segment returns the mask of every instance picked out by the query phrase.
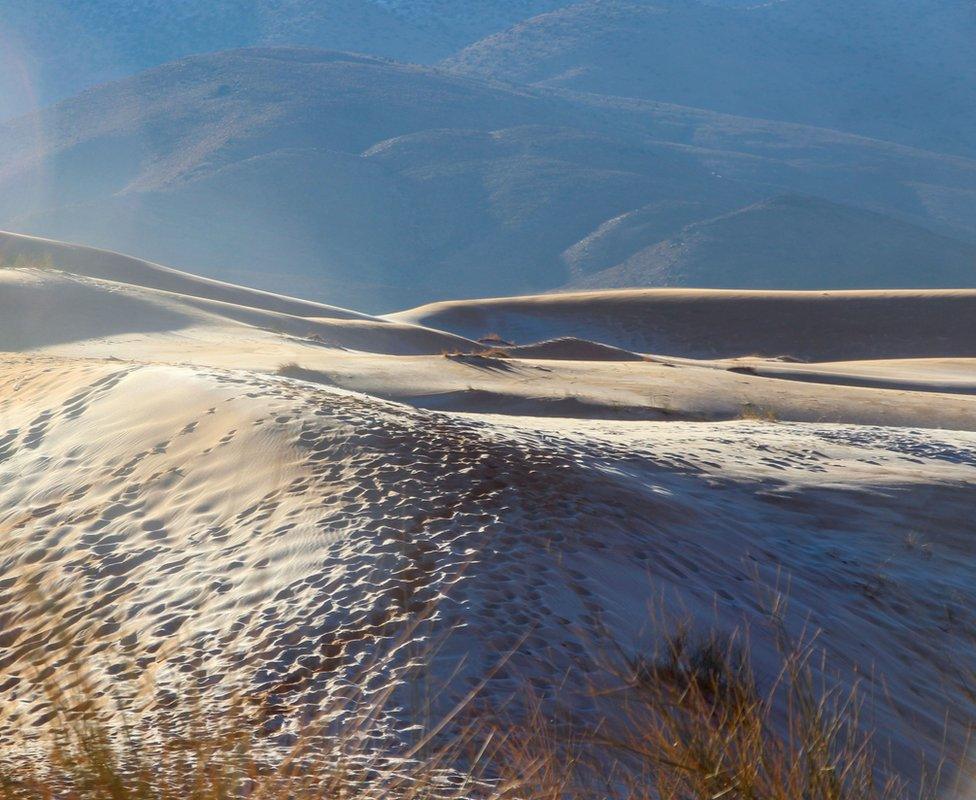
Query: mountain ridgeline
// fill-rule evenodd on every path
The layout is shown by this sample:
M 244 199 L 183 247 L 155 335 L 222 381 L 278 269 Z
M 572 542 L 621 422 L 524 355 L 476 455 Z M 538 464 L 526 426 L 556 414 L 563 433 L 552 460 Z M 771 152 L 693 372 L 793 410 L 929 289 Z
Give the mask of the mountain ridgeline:
M 976 160 L 973 49 L 965 46 L 976 30 L 970 3 L 911 0 L 902 3 L 783 0 L 758 6 L 733 2 L 482 2 L 231 0 L 206 5 L 106 0 L 79 10 L 61 0 L 44 0 L 57 24 L 31 28 L 34 6 L 15 0 L 4 11 L 44 96 L 70 98 L 0 124 L 0 228 L 132 253 L 209 275 L 376 313 L 439 299 L 587 288 L 684 285 L 753 288 L 976 286 Z M 112 45 L 91 52 L 70 75 L 56 59 L 110 28 Z

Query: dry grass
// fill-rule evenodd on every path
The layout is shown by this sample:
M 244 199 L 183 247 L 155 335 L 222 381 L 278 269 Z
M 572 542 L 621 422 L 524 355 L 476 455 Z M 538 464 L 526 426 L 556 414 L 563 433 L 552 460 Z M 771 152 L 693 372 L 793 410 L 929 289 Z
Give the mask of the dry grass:
M 477 354 L 481 357 L 488 358 L 510 358 L 511 356 L 508 351 L 500 347 L 491 347 Z
M 274 374 L 283 377 L 295 377 L 306 371 L 298 362 L 292 361 L 290 362 L 284 362 L 278 365 Z
M 774 410 L 770 408 L 749 403 L 745 403 L 740 407 L 739 419 L 744 420 L 768 422 L 776 422 L 778 418 Z
M 481 344 L 499 346 L 512 346 L 512 342 L 505 339 L 497 332 L 490 332 L 476 340 Z
M 176 714 L 189 722 L 178 730 L 162 724 L 148 730 L 131 717 L 120 716 L 114 697 L 82 678 L 66 689 L 51 671 L 38 666 L 39 683 L 54 708 L 31 759 L 0 753 L 0 800 L 67 797 L 73 800 L 224 800 L 241 797 L 264 800 L 309 800 L 321 798 L 491 798 L 497 800 L 585 800 L 617 797 L 626 800 L 904 800 L 915 796 L 876 759 L 874 741 L 862 725 L 857 690 L 838 691 L 814 675 L 823 673 L 810 647 L 790 647 L 782 653 L 780 673 L 761 690 L 743 639 L 709 634 L 696 638 L 679 629 L 652 655 L 632 655 L 608 641 L 599 644 L 602 680 L 586 689 L 601 714 L 580 720 L 572 709 L 559 712 L 540 702 L 526 704 L 531 710 L 516 720 L 479 707 L 477 686 L 460 704 L 403 751 L 374 752 L 357 724 L 324 741 L 313 723 L 287 753 L 266 746 L 244 704 L 214 718 L 192 692 L 179 698 Z M 358 720 L 376 720 L 379 707 L 361 708 Z
M 11 255 L 6 253 L 0 252 L 0 269 L 23 269 L 54 270 L 53 260 L 50 254 L 45 254 L 42 256 L 29 256 L 21 254 Z
M 508 359 L 512 357 L 508 351 L 502 348 L 492 347 L 473 352 L 467 352 L 455 349 L 442 351 L 441 355 L 446 358 L 456 360 L 467 360 L 473 363 L 480 361 L 489 362 L 501 359 Z

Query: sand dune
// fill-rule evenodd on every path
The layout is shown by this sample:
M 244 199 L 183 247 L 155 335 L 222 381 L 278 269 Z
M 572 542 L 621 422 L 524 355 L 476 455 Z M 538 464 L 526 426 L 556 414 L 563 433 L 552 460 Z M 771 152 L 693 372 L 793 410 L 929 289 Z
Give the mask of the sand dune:
M 140 357 L 132 348 L 165 346 L 166 339 L 137 339 L 119 348 L 119 337 L 134 334 L 179 334 L 175 340 L 171 339 L 173 360 L 180 360 L 180 351 L 187 348 L 186 329 L 193 328 L 194 338 L 209 342 L 211 351 L 219 352 L 222 343 L 257 339 L 278 342 L 285 336 L 301 338 L 307 347 L 332 347 L 391 354 L 437 353 L 450 349 L 479 349 L 478 344 L 457 336 L 408 324 L 395 323 L 366 316 L 350 318 L 306 317 L 204 297 L 169 292 L 46 269 L 12 268 L 0 269 L 0 310 L 5 316 L 0 328 L 0 348 L 7 350 L 34 350 L 57 344 L 75 343 L 107 355 Z M 263 297 L 249 298 L 246 288 L 240 290 L 241 299 L 263 301 Z M 229 295 L 239 288 L 227 285 Z
M 766 362 L 728 366 L 729 371 L 783 380 L 802 381 L 833 385 L 897 390 L 915 392 L 934 392 L 950 394 L 976 394 L 976 359 L 910 359 L 890 361 L 866 361 L 788 365 Z
M 132 257 L 104 250 L 35 237 L 0 231 L 0 263 L 25 266 L 49 264 L 70 273 L 170 292 L 301 317 L 318 317 L 334 319 L 376 319 L 368 315 L 349 310 L 243 287 L 190 274 Z
M 707 618 L 716 602 L 722 620 L 760 620 L 754 575 L 773 581 L 781 569 L 792 575 L 789 626 L 815 625 L 834 663 L 883 674 L 896 707 L 879 703 L 877 723 L 899 757 L 941 748 L 944 672 L 948 652 L 958 668 L 976 663 L 964 616 L 947 623 L 945 607 L 966 609 L 976 602 L 968 527 L 976 472 L 976 435 L 815 425 L 570 422 L 428 413 L 298 381 L 235 371 L 13 356 L 0 367 L 4 430 L 0 438 L 0 556 L 4 564 L 3 703 L 27 734 L 49 709 L 25 680 L 32 653 L 49 641 L 56 626 L 32 637 L 41 605 L 18 605 L 25 585 L 61 587 L 59 618 L 98 683 L 139 666 L 157 676 L 144 718 L 167 717 L 169 699 L 189 674 L 214 710 L 232 690 L 245 693 L 269 742 L 288 747 L 298 726 L 360 673 L 371 653 L 394 646 L 407 621 L 434 602 L 438 609 L 360 689 L 366 699 L 391 682 L 402 687 L 380 725 L 388 734 L 417 719 L 407 681 L 425 642 L 446 641 L 427 673 L 435 712 L 518 643 L 516 656 L 484 689 L 490 702 L 502 702 L 525 679 L 575 673 L 573 651 L 606 623 L 626 642 L 639 640 L 643 606 L 661 593 Z M 957 696 L 948 721 L 953 745 L 976 708 Z M 912 530 L 920 532 L 925 551 L 904 545 Z M 772 645 L 758 635 L 757 653 Z
M 422 408 L 450 411 L 587 419 L 724 421 L 758 417 L 767 420 L 976 430 L 976 396 L 963 390 L 965 383 L 945 384 L 939 378 L 911 372 L 915 360 L 879 363 L 870 381 L 833 364 L 821 371 L 813 366 L 799 378 L 772 374 L 778 364 L 751 360 L 748 374 L 736 370 L 737 362 L 700 362 L 669 359 L 650 361 L 557 361 L 546 359 L 499 359 L 476 356 L 389 358 L 365 354 L 297 354 L 298 363 L 284 372 L 291 377 L 369 394 Z M 976 360 L 958 363 L 976 377 Z
M 573 337 L 561 337 L 531 344 L 515 345 L 504 349 L 512 356 L 549 360 L 602 361 L 642 361 L 646 358 L 640 354 L 609 345 Z
M 787 575 L 792 589 L 784 622 L 793 634 L 815 629 L 842 683 L 867 674 L 872 720 L 906 778 L 917 777 L 917 755 L 956 757 L 976 710 L 972 698 L 944 676 L 976 668 L 976 647 L 966 613 L 976 602 L 972 499 L 976 483 L 976 359 L 972 358 L 975 292 L 781 294 L 702 292 L 624 292 L 442 304 L 382 319 L 332 316 L 320 307 L 145 267 L 101 266 L 94 250 L 75 263 L 68 247 L 51 268 L 0 269 L 0 581 L 0 710 L 11 722 L 0 735 L 35 735 L 51 711 L 29 678 L 39 649 L 48 648 L 59 669 L 81 662 L 97 686 L 151 673 L 152 695 L 118 694 L 122 707 L 176 730 L 181 723 L 172 701 L 190 680 L 213 713 L 242 696 L 263 743 L 280 753 L 324 707 L 331 726 L 355 716 L 354 702 L 394 693 L 369 730 L 389 748 L 488 675 L 483 701 L 500 707 L 530 681 L 547 703 L 558 697 L 583 715 L 597 712 L 580 688 L 595 678 L 575 656 L 605 628 L 635 652 L 648 645 L 645 608 L 655 600 L 686 611 L 702 625 L 750 626 L 759 669 L 772 669 L 774 644 L 758 595 Z M 473 337 L 492 331 L 529 346 L 487 355 Z M 769 358 L 688 358 L 761 352 L 836 360 L 798 364 Z M 177 282 L 171 291 L 154 285 L 161 274 Z M 72 641 L 63 653 L 52 646 L 55 635 Z
M 436 303 L 390 315 L 390 319 L 435 327 L 475 339 L 491 332 L 520 344 L 564 336 L 574 336 L 640 352 L 699 358 L 722 358 L 751 355 L 788 356 L 811 361 L 976 356 L 976 290 L 783 292 L 765 291 L 653 289 L 574 293 Z
M 759 416 L 785 421 L 829 422 L 910 427 L 915 425 L 966 430 L 976 429 L 976 359 L 919 359 L 794 365 L 761 359 L 699 360 L 668 356 L 651 358 L 595 342 L 569 338 L 507 348 L 508 359 L 465 355 L 483 348 L 474 341 L 426 327 L 392 321 L 303 317 L 50 270 L 0 269 L 0 348 L 10 351 L 144 362 L 177 363 L 285 374 L 308 381 L 364 393 L 422 408 L 449 411 L 595 419 L 720 421 Z M 928 393 L 945 394 L 934 405 Z

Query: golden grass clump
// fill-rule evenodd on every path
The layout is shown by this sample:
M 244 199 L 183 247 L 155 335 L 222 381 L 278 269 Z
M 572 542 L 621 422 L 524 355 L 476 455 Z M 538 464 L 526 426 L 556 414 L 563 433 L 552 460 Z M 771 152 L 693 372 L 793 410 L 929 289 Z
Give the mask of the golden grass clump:
M 516 717 L 478 704 L 482 684 L 411 744 L 376 753 L 359 725 L 333 732 L 325 745 L 314 723 L 286 753 L 268 746 L 246 705 L 216 715 L 192 692 L 176 699 L 173 717 L 189 721 L 180 728 L 156 721 L 148 731 L 131 710 L 121 711 L 115 695 L 82 678 L 67 690 L 58 683 L 58 672 L 40 668 L 37 681 L 54 709 L 31 747 L 29 758 L 0 754 L 0 800 L 69 798 L 73 800 L 309 800 L 323 798 L 484 798 L 488 800 L 811 800 L 904 800 L 926 796 L 913 791 L 877 758 L 872 734 L 863 728 L 857 688 L 840 691 L 829 686 L 810 646 L 784 649 L 778 675 L 761 689 L 754 674 L 746 638 L 707 635 L 696 639 L 680 628 L 652 655 L 630 655 L 613 642 L 602 642 L 593 652 L 611 653 L 593 660 L 603 678 L 584 689 L 597 713 L 584 715 L 537 701 L 522 704 L 528 711 Z M 376 720 L 380 708 L 359 709 L 358 720 Z
M 760 406 L 750 403 L 746 403 L 740 407 L 739 419 L 742 420 L 764 422 L 776 422 L 778 419 L 776 412 L 771 408 Z

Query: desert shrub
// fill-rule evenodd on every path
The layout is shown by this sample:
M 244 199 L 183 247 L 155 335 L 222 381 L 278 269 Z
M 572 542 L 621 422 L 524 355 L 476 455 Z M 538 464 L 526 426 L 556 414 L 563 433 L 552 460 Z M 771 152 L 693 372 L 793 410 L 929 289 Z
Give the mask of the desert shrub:
M 492 347 L 480 352 L 477 355 L 484 358 L 510 358 L 511 356 L 507 350 L 497 347 Z
M 275 374 L 284 377 L 292 377 L 303 372 L 303 368 L 295 361 L 283 362 L 275 369 Z
M 580 648 L 581 674 L 591 675 L 590 684 L 572 686 L 557 676 L 542 692 L 563 699 L 555 703 L 533 700 L 539 681 L 526 680 L 518 692 L 528 698 L 516 716 L 478 698 L 484 681 L 471 690 L 446 716 L 427 725 L 403 748 L 365 737 L 361 721 L 378 719 L 388 693 L 356 712 L 353 723 L 340 729 L 304 720 L 297 741 L 285 752 L 266 745 L 259 711 L 244 698 L 217 713 L 191 687 L 173 693 L 167 716 L 134 717 L 132 711 L 121 713 L 118 698 L 155 696 L 155 686 L 127 686 L 131 678 L 118 678 L 114 687 L 88 679 L 92 665 L 71 663 L 71 638 L 44 638 L 30 685 L 53 709 L 25 740 L 26 750 L 0 749 L 0 800 L 233 800 L 320 800 L 324 798 L 536 800 L 913 800 L 936 795 L 910 791 L 878 757 L 871 731 L 864 729 L 857 687 L 839 690 L 828 682 L 812 647 L 779 639 L 778 673 L 759 682 L 753 670 L 749 636 L 689 633 L 688 624 L 670 625 L 657 648 L 645 653 L 610 638 Z M 571 700 L 586 694 L 593 713 L 577 714 Z M 17 725 L 0 704 L 0 725 L 9 734 Z M 323 701 L 323 719 L 349 699 Z M 417 623 L 405 623 L 406 639 Z
M 507 340 L 496 332 L 491 332 L 480 337 L 476 340 L 481 344 L 499 346 L 513 346 L 513 342 Z
M 18 254 L 14 255 L 6 253 L 0 252 L 0 269 L 26 269 L 49 270 L 54 269 L 53 260 L 49 253 L 41 256 L 29 256 L 22 254 Z
M 771 408 L 757 405 L 750 403 L 745 403 L 740 407 L 739 419 L 744 420 L 771 422 L 776 422 L 778 418 L 775 411 Z
M 489 362 L 501 359 L 508 359 L 512 357 L 507 350 L 500 348 L 487 348 L 483 350 L 474 352 L 466 352 L 458 350 L 446 350 L 441 352 L 442 356 L 449 359 L 468 361 L 472 363 L 485 362 Z

